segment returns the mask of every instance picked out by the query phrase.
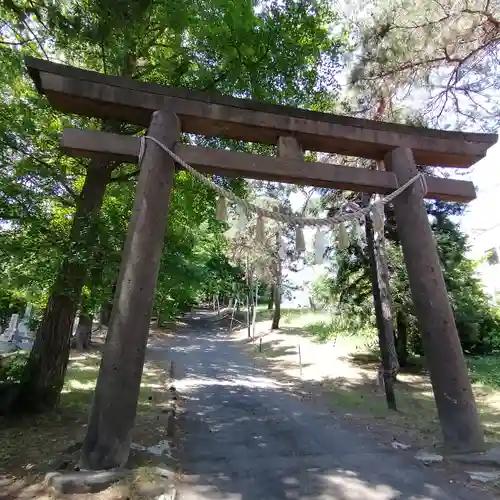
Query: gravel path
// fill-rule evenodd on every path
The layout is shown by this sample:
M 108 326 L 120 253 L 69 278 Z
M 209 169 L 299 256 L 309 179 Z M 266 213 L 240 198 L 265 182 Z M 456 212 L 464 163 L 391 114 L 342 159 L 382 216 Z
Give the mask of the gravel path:
M 262 369 L 257 367 L 228 335 L 225 328 L 218 327 L 209 312 L 196 312 L 188 320 L 188 326 L 173 336 L 170 343 L 170 355 L 176 363 L 178 391 L 185 397 L 186 415 L 180 420 L 184 436 L 181 457 L 184 478 L 178 492 L 178 499 L 276 500 L 289 499 L 355 500 L 474 500 L 493 498 L 448 481 L 444 476 L 415 461 L 412 453 L 393 450 L 352 429 L 328 412 L 302 401 Z

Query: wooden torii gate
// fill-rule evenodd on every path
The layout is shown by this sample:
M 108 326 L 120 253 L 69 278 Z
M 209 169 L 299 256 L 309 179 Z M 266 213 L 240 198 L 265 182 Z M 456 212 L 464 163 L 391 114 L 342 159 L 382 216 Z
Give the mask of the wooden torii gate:
M 418 174 L 416 164 L 446 167 L 467 167 L 484 156 L 488 148 L 496 142 L 496 135 L 440 131 L 352 118 L 138 82 L 127 78 L 109 76 L 29 58 L 26 65 L 37 87 L 57 110 L 106 119 L 120 120 L 149 128 L 147 133 L 168 147 L 199 171 L 227 176 L 237 176 L 372 193 L 387 194 Z M 175 166 L 173 160 L 156 144 L 148 141 L 141 163 L 134 207 L 127 233 L 106 345 L 104 351 L 84 446 L 84 465 L 90 468 L 123 466 L 128 457 L 138 398 L 160 258 L 162 253 Z M 475 449 L 482 447 L 484 442 L 465 362 L 441 270 L 436 245 L 429 224 L 420 183 L 415 183 L 393 201 L 395 214 L 438 411 L 445 442 L 450 448 Z M 140 140 L 136 137 L 85 130 L 67 129 L 62 136 L 62 148 L 70 155 L 136 163 L 138 159 Z M 182 132 L 279 145 L 279 158 L 183 145 L 180 141 Z M 301 151 L 306 149 L 385 161 L 386 171 L 373 171 L 302 160 Z M 466 202 L 475 198 L 475 187 L 467 181 L 427 177 L 427 198 Z

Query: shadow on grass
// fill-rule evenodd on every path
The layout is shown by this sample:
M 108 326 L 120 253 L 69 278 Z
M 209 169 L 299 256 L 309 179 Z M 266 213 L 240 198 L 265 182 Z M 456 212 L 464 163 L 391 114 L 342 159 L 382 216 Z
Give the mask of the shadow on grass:
M 42 493 L 46 493 L 45 486 L 41 484 L 44 473 L 59 467 L 61 463 L 67 468 L 76 465 L 79 457 L 80 445 L 85 435 L 89 411 L 100 365 L 100 346 L 95 346 L 89 351 L 71 353 L 64 386 L 57 409 L 40 415 L 29 415 L 16 418 L 0 418 L 0 499 L 27 498 L 42 498 Z M 162 405 L 167 398 L 169 381 L 166 366 L 166 349 L 160 349 L 153 353 L 149 353 L 144 368 L 133 436 L 133 441 L 147 447 L 156 444 L 166 436 L 166 419 Z M 134 467 L 149 464 L 150 456 L 134 456 Z
M 291 354 L 298 354 L 296 349 L 281 346 L 279 341 L 263 343 L 263 352 L 259 353 L 257 347 L 246 345 L 252 355 L 280 380 L 293 381 L 304 399 L 314 400 L 326 405 L 334 411 L 355 420 L 371 430 L 376 429 L 386 439 L 398 438 L 404 442 L 414 442 L 423 447 L 433 447 L 441 443 L 441 433 L 432 388 L 425 367 L 425 360 L 421 358 L 410 358 L 408 365 L 400 372 L 395 389 L 399 412 L 388 411 L 383 388 L 377 384 L 378 354 L 374 351 L 354 353 L 339 359 L 359 368 L 356 377 L 340 376 L 329 378 L 324 378 L 319 382 L 300 379 L 297 369 L 290 372 L 290 362 L 284 362 L 282 357 Z M 494 364 L 494 358 L 470 360 L 471 370 L 475 381 L 490 386 L 474 386 L 476 400 L 487 439 L 491 441 L 500 441 L 500 422 L 497 415 L 500 410 L 500 391 L 495 390 L 497 368 L 500 364 Z M 302 328 L 291 328 L 282 333 L 299 333 Z
M 377 369 L 380 363 L 380 355 L 377 349 L 370 349 L 364 352 L 353 353 L 343 359 L 345 359 L 354 365 L 367 368 Z M 400 373 L 405 374 L 426 374 L 427 372 L 424 358 L 422 357 L 410 356 L 405 366 L 400 368 Z
M 413 451 L 401 452 L 392 449 L 391 440 L 399 434 L 393 432 L 392 415 L 388 415 L 382 392 L 371 395 L 375 389 L 369 369 L 356 382 L 346 375 L 335 379 L 306 381 L 283 371 L 280 342 L 264 344 L 264 356 L 258 356 L 258 345 L 249 345 L 245 339 L 228 337 L 228 333 L 208 328 L 203 324 L 193 326 L 189 334 L 177 337 L 172 349 L 173 359 L 185 368 L 184 392 L 187 410 L 180 421 L 183 429 L 181 454 L 183 475 L 181 495 L 205 499 L 238 498 L 244 500 L 260 498 L 328 498 L 342 500 L 377 498 L 485 498 L 467 492 L 448 477 L 439 477 L 413 459 Z M 367 407 L 380 412 L 380 418 L 355 419 L 359 404 L 359 413 L 365 413 Z M 401 421 L 419 414 L 420 408 L 415 406 L 396 416 Z M 307 399 L 317 401 L 321 395 L 331 411 L 322 404 L 320 409 L 302 402 Z M 432 403 L 432 397 L 426 395 L 424 387 L 418 401 L 423 406 Z M 238 351 L 237 346 L 250 350 L 254 360 L 250 361 Z M 374 432 L 379 422 L 383 422 L 385 434 Z M 430 435 L 434 433 L 436 424 L 430 419 Z M 409 429 L 402 423 L 402 435 L 407 436 Z

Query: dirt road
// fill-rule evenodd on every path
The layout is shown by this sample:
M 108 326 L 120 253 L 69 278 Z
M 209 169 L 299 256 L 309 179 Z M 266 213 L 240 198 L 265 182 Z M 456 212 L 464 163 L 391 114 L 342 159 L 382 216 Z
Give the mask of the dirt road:
M 413 453 L 396 450 L 348 427 L 328 411 L 311 405 L 290 393 L 286 386 L 272 378 L 269 373 L 255 365 L 227 333 L 226 328 L 218 328 L 210 313 L 198 312 L 191 315 L 188 327 L 179 331 L 171 341 L 170 356 L 175 360 L 179 379 L 176 383 L 178 391 L 185 397 L 186 414 L 181 421 L 184 436 L 181 457 L 183 480 L 178 492 L 180 500 L 206 499 L 253 500 L 310 499 L 333 500 L 475 500 L 492 498 L 450 482 L 444 475 L 436 473 L 413 458 Z

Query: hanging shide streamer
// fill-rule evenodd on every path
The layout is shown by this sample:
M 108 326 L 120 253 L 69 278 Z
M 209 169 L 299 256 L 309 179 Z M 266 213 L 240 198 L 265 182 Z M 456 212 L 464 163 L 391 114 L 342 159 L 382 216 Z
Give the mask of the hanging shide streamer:
M 236 208 L 237 219 L 236 222 L 236 229 L 237 233 L 239 233 L 243 232 L 246 228 L 248 224 L 248 218 L 244 208 L 240 205 L 237 205 Z
M 258 261 L 255 266 L 255 273 L 257 278 L 262 279 L 265 277 L 265 268 L 264 264 L 260 261 Z
M 373 229 L 375 234 L 383 234 L 384 228 L 384 208 L 382 202 L 378 199 L 374 204 L 371 212 L 371 216 L 373 223 Z
M 347 231 L 343 222 L 342 221 L 339 225 L 338 230 L 338 248 L 343 250 L 349 247 L 349 237 Z
M 305 252 L 306 250 L 305 240 L 304 236 L 303 229 L 300 225 L 296 227 L 295 242 L 295 247 L 297 252 Z
M 281 237 L 280 241 L 280 245 L 278 251 L 278 255 L 281 260 L 285 259 L 286 257 L 286 249 L 284 240 Z
M 217 199 L 216 210 L 216 219 L 220 221 L 227 221 L 227 208 L 226 199 L 222 196 L 221 196 Z
M 356 219 L 352 221 L 351 232 L 351 239 L 356 242 L 356 243 L 361 244 L 363 239 L 363 231 L 361 227 L 360 220 Z
M 324 255 L 326 250 L 326 242 L 325 233 L 318 229 L 316 230 L 314 241 L 314 264 L 322 264 L 324 259 Z
M 224 232 L 224 236 L 228 239 L 232 239 L 236 237 L 237 236 L 236 229 L 234 226 L 231 226 L 228 230 Z
M 265 236 L 265 232 L 264 221 L 263 217 L 259 215 L 257 219 L 256 228 L 256 242 L 260 244 L 265 244 L 265 240 L 266 240 Z

